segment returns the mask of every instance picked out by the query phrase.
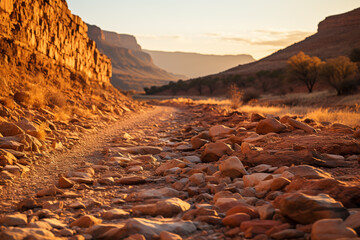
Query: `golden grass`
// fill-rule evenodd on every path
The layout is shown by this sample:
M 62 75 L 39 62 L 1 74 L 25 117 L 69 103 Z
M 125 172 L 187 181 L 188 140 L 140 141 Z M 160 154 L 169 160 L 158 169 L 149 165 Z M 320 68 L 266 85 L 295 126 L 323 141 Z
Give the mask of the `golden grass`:
M 358 103 L 354 109 L 349 109 L 333 110 L 326 108 L 315 108 L 302 106 L 290 107 L 263 106 L 242 105 L 236 109 L 238 111 L 252 113 L 261 113 L 266 115 L 271 114 L 277 116 L 292 115 L 296 115 L 302 118 L 309 118 L 314 120 L 318 122 L 324 122 L 339 123 L 347 125 L 353 127 L 360 126 L 360 106 Z M 220 100 L 212 98 L 199 100 L 194 100 L 187 98 L 176 98 L 178 99 L 165 100 L 165 102 L 179 103 L 194 104 L 211 104 L 220 105 L 227 109 L 231 108 L 231 100 Z

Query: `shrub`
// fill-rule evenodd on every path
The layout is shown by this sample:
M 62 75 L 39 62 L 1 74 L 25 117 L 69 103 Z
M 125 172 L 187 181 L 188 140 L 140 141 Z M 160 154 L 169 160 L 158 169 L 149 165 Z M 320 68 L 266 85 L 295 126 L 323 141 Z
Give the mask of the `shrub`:
M 232 109 L 236 109 L 239 108 L 242 103 L 242 93 L 236 85 L 237 84 L 231 84 L 229 88 L 229 94 L 231 102 L 230 106 Z
M 337 95 L 341 95 L 347 93 L 353 89 L 356 85 L 355 76 L 358 71 L 357 64 L 353 62 L 351 62 L 349 58 L 344 56 L 339 57 L 330 59 L 326 61 L 322 68 L 321 72 L 324 79 L 327 83 L 337 91 Z
M 320 64 L 321 65 L 322 64 L 321 60 L 317 57 L 311 57 L 307 55 L 302 52 L 299 52 L 298 54 L 290 58 L 287 63 L 288 65 L 288 69 L 289 79 L 292 79 L 300 81 L 304 83 L 305 83 L 309 93 L 311 93 L 315 84 L 319 77 Z
M 248 89 L 245 91 L 243 91 L 241 99 L 243 103 L 248 103 L 250 101 L 255 99 L 259 99 L 260 95 L 260 94 L 257 90 L 253 89 Z

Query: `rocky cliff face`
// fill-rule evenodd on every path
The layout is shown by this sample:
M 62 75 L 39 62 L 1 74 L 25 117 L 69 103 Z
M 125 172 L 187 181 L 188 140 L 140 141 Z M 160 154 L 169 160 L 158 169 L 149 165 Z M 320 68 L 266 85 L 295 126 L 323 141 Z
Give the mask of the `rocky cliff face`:
M 354 10 L 353 11 L 342 14 L 327 17 L 324 21 L 320 22 L 318 26 L 318 32 L 330 31 L 332 30 L 333 31 L 339 29 L 354 28 L 358 28 L 360 23 L 360 8 Z
M 120 34 L 113 32 L 105 31 L 96 26 L 88 25 L 89 30 L 88 32 L 89 38 L 95 41 L 100 51 L 112 60 L 113 75 L 110 82 L 116 87 L 127 90 L 133 89 L 142 91 L 144 87 L 155 86 L 166 84 L 170 81 L 179 79 L 174 75 L 161 69 L 154 64 L 150 55 L 142 50 L 135 37 L 127 34 Z
M 39 65 L 54 65 L 62 67 L 75 72 L 80 72 L 90 79 L 99 83 L 108 83 L 111 76 L 111 62 L 107 57 L 100 53 L 96 46 L 95 41 L 89 39 L 87 33 L 88 27 L 78 16 L 72 15 L 64 0 L 0 0 L 0 42 L 2 46 L 2 52 L 0 56 L 6 63 L 17 65 L 27 64 L 29 62 L 35 62 Z

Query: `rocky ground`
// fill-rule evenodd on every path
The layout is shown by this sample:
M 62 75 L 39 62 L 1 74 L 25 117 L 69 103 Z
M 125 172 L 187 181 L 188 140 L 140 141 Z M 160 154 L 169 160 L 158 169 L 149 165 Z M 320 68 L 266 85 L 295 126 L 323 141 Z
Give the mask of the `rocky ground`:
M 360 229 L 360 140 L 360 130 L 339 124 L 314 122 L 310 119 L 301 119 L 294 116 L 264 116 L 220 109 L 210 105 L 157 106 L 157 107 L 119 117 L 117 121 L 104 121 L 94 129 L 79 131 L 75 120 L 62 128 L 70 144 L 44 155 L 40 150 L 35 154 L 19 140 L 6 131 L 10 128 L 0 128 L 1 133 L 10 145 L 1 145 L 0 162 L 2 166 L 0 177 L 2 181 L 0 212 L 1 216 L 0 239 L 184 239 L 359 239 Z M 8 146 L 24 146 L 14 149 Z

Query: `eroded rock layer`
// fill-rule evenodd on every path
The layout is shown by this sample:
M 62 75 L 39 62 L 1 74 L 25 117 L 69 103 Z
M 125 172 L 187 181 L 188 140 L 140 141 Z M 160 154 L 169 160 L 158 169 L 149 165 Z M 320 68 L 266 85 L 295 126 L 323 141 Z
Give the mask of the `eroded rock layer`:
M 36 62 L 37 65 L 56 65 L 71 70 L 69 71 L 80 72 L 90 79 L 102 83 L 108 83 L 111 76 L 111 62 L 107 57 L 99 52 L 94 41 L 89 39 L 87 33 L 88 27 L 78 16 L 72 15 L 65 0 L 0 0 L 0 46 L 2 50 L 0 57 L 8 64 L 24 65 Z

